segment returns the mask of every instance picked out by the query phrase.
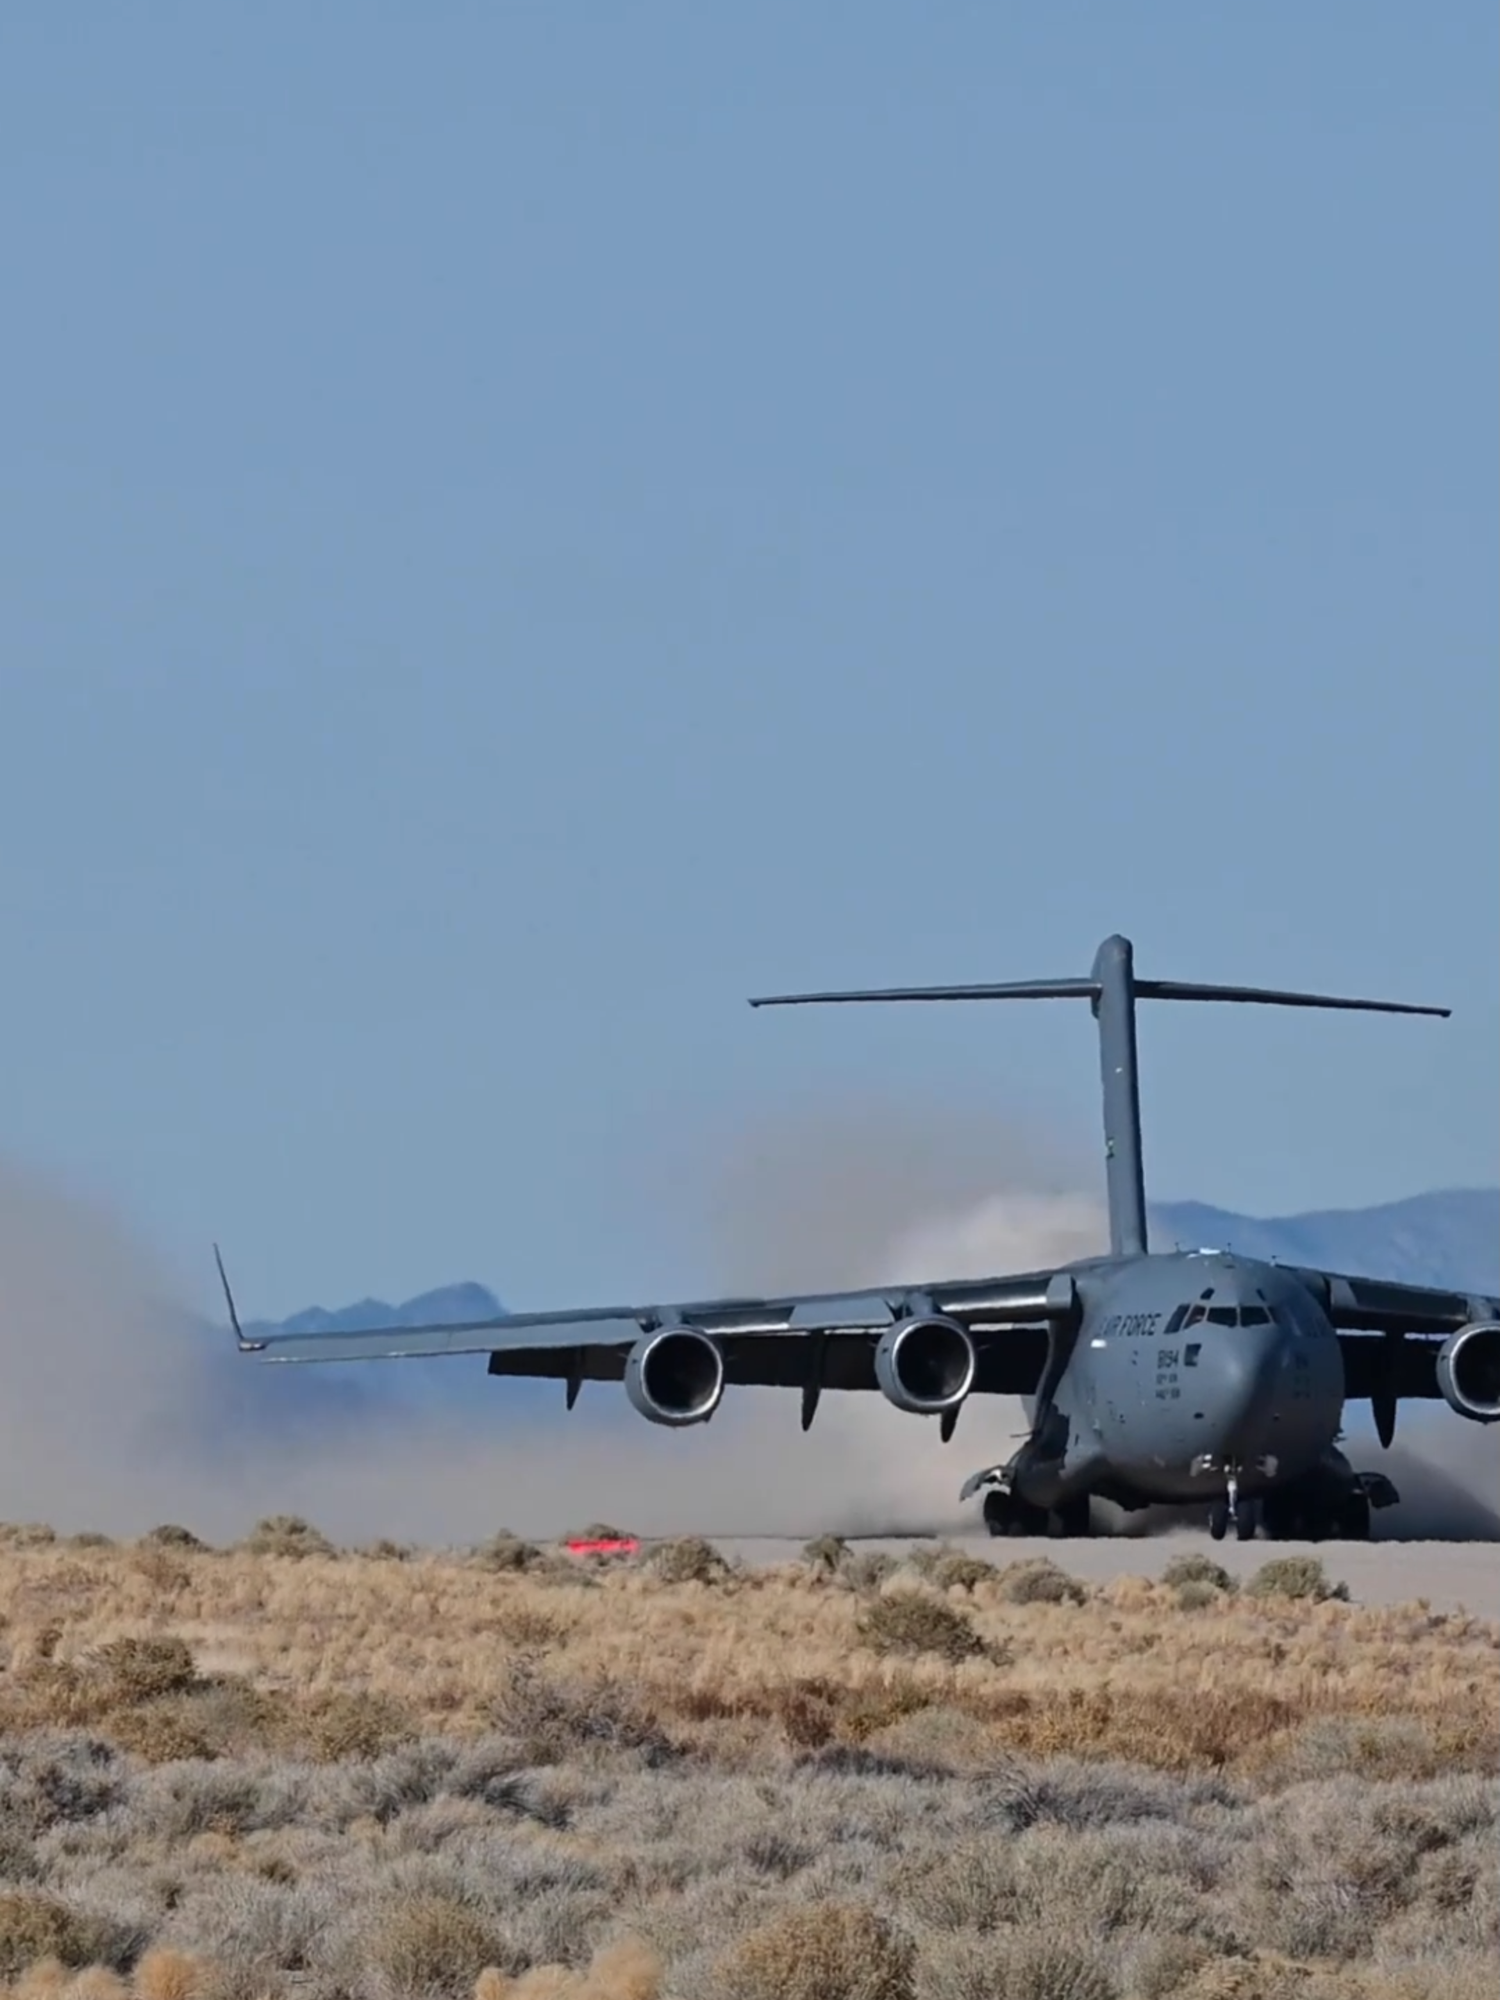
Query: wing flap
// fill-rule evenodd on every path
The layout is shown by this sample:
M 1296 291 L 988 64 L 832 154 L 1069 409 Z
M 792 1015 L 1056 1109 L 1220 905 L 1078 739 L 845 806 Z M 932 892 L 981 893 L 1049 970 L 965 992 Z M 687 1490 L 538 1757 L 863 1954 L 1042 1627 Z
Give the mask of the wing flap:
M 1339 1333 L 1347 1400 L 1442 1400 L 1437 1378 L 1437 1358 L 1442 1346 L 1441 1339 L 1419 1334 L 1376 1337 L 1366 1333 Z
M 1337 1330 L 1355 1332 L 1429 1334 L 1448 1334 L 1475 1320 L 1500 1317 L 1500 1300 L 1450 1290 L 1299 1268 L 1291 1273 L 1314 1294 Z

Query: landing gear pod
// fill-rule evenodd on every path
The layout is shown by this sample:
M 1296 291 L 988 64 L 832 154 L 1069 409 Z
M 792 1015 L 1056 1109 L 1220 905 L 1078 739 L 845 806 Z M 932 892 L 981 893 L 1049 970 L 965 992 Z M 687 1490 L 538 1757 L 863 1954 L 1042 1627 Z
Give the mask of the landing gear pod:
M 627 1397 L 638 1412 L 654 1423 L 679 1427 L 709 1420 L 721 1399 L 725 1381 L 722 1355 L 715 1341 L 697 1328 L 684 1325 L 664 1328 L 643 1337 L 630 1350 L 623 1375 Z
M 1486 1422 L 1500 1421 L 1500 1323 L 1471 1323 L 1450 1336 L 1443 1344 L 1436 1363 L 1437 1382 L 1442 1395 L 1453 1411 L 1473 1421 Z
M 909 1414 L 932 1415 L 956 1411 L 973 1387 L 977 1366 L 974 1346 L 965 1328 L 954 1320 L 941 1317 L 907 1319 L 884 1333 L 875 1351 L 875 1375 L 881 1390 L 894 1406 Z

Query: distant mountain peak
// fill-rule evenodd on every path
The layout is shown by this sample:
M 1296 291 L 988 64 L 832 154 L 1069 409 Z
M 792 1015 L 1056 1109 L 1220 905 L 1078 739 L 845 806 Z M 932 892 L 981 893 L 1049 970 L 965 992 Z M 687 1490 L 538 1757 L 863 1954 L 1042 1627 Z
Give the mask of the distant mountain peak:
M 501 1317 L 505 1310 L 491 1290 L 476 1281 L 464 1281 L 426 1291 L 395 1305 L 369 1297 L 333 1311 L 314 1305 L 277 1324 L 280 1331 L 317 1333 L 346 1331 L 361 1327 L 390 1328 L 431 1322 L 465 1324 Z

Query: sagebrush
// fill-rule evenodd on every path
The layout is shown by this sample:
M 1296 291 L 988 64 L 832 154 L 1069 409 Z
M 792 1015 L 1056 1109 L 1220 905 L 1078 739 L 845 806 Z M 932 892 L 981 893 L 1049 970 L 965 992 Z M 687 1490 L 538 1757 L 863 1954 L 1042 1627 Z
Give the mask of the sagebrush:
M 211 1551 L 175 1527 L 140 1545 L 66 1542 L 37 1527 L 0 1538 L 0 1991 L 91 2000 L 747 2000 L 1025 2000 L 1277 2000 L 1472 2000 L 1491 1990 L 1500 1934 L 1500 1633 L 1472 1618 L 1347 1604 L 1323 1569 L 1280 1570 L 1236 1592 L 1202 1558 L 1157 1585 L 1130 1578 L 1096 1590 L 1035 1559 L 998 1567 L 935 1544 L 901 1567 L 822 1542 L 781 1570 L 739 1570 L 696 1541 L 589 1564 L 501 1535 L 473 1552 L 335 1551 L 311 1524 L 281 1518 L 237 1550 Z

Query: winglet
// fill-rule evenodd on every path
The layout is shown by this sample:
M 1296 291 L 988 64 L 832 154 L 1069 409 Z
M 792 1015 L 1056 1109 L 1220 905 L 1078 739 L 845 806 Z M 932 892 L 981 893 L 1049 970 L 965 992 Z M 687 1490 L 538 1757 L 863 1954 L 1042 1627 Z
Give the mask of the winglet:
M 231 1324 L 239 1351 L 243 1353 L 263 1351 L 266 1342 L 248 1339 L 243 1331 L 218 1245 L 214 1243 L 214 1254 Z

